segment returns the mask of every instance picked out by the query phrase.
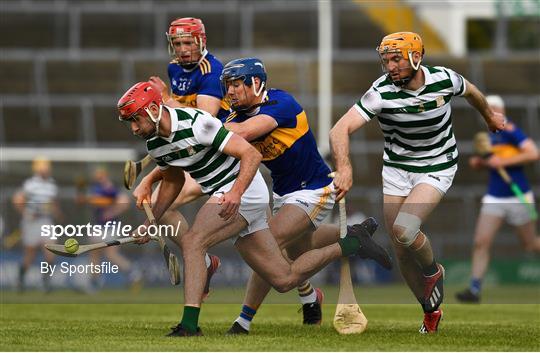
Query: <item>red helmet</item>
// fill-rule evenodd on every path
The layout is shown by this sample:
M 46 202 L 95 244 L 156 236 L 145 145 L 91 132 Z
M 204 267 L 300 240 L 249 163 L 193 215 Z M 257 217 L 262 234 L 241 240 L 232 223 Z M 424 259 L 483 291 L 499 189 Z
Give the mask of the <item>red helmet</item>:
M 148 107 L 152 102 L 159 106 L 162 104 L 162 98 L 161 93 L 151 82 L 138 82 L 129 89 L 124 94 L 118 101 L 117 106 L 120 114 L 119 117 L 120 120 L 127 120 L 131 118 L 143 108 L 148 114 Z M 150 112 L 149 116 L 153 120 L 155 120 Z
M 175 38 L 184 37 L 190 37 L 194 38 L 195 42 L 199 47 L 201 53 L 202 55 L 206 47 L 206 40 L 205 27 L 201 19 L 190 17 L 186 17 L 184 18 L 179 18 L 172 21 L 166 34 L 169 44 L 169 50 L 171 55 L 174 55 L 174 48 L 172 42 Z

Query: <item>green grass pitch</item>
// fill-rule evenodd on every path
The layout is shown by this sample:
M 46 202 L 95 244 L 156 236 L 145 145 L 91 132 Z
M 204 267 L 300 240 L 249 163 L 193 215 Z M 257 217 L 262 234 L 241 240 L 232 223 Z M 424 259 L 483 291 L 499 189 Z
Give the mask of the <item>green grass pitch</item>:
M 325 304 L 322 327 L 306 327 L 301 325 L 301 314 L 297 312 L 300 304 L 293 304 L 294 295 L 283 296 L 273 293 L 268 304 L 262 306 L 255 318 L 250 336 L 230 337 L 223 335 L 239 312 L 240 304 L 227 303 L 228 298 L 241 298 L 242 290 L 223 289 L 214 291 L 212 299 L 203 306 L 200 323 L 205 336 L 190 338 L 168 338 L 164 336 L 180 317 L 182 306 L 174 302 L 179 296 L 179 290 L 154 291 L 149 289 L 138 296 L 142 301 L 136 304 L 121 304 L 128 292 L 104 291 L 86 300 L 68 293 L 53 293 L 45 301 L 37 300 L 43 295 L 26 293 L 19 297 L 13 293 L 2 293 L 0 343 L 0 350 L 5 351 L 376 351 L 540 351 L 540 305 L 538 301 L 538 288 L 520 289 L 520 294 L 526 293 L 529 304 L 496 304 L 466 305 L 454 304 L 450 297 L 454 293 L 448 293 L 448 304 L 444 304 L 444 317 L 437 335 L 421 335 L 417 332 L 423 316 L 417 304 L 362 304 L 362 298 L 377 298 L 377 293 L 407 294 L 403 288 L 383 287 L 356 290 L 363 310 L 369 320 L 368 329 L 363 335 L 340 336 L 333 330 L 332 321 L 335 304 Z M 146 300 L 157 297 L 165 301 L 148 305 Z M 329 302 L 335 297 L 336 289 L 327 289 Z M 14 304 L 16 297 L 26 299 L 28 303 Z M 81 304 L 65 304 L 70 296 Z M 55 303 L 56 299 L 64 303 Z

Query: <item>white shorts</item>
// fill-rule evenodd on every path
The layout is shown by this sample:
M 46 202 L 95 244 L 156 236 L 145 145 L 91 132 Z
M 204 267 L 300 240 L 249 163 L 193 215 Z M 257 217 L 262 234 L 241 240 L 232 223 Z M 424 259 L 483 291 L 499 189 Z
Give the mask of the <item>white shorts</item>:
M 269 193 L 265 181 L 258 170 L 251 183 L 242 196 L 239 211 L 240 215 L 247 221 L 248 226 L 238 234 L 239 237 L 243 237 L 257 231 L 269 228 L 267 214 L 267 209 L 269 202 Z M 213 193 L 211 196 L 219 197 L 231 189 L 235 181 L 234 180 L 223 186 Z
M 47 242 L 51 241 L 49 237 L 41 237 L 41 227 L 44 225 L 53 225 L 53 220 L 47 217 L 42 217 L 30 219 L 23 217 L 21 224 L 21 230 L 22 234 L 21 238 L 23 246 L 29 246 L 33 247 L 38 246 Z
M 383 194 L 388 195 L 405 197 L 409 195 L 412 189 L 419 184 L 429 184 L 438 190 L 441 194 L 445 194 L 452 184 L 453 179 L 457 170 L 457 165 L 456 165 L 441 171 L 425 173 L 419 173 L 409 172 L 398 168 L 387 166 L 383 166 L 382 172 L 383 188 Z
M 482 214 L 488 214 L 502 218 L 509 224 L 513 226 L 520 226 L 526 224 L 532 220 L 527 207 L 516 197 L 497 197 L 487 194 L 482 199 L 482 206 L 480 212 Z M 532 190 L 523 195 L 525 195 L 526 200 L 534 206 L 535 206 Z
M 315 227 L 318 228 L 323 221 L 332 211 L 335 201 L 334 185 L 331 183 L 325 187 L 313 190 L 304 189 L 280 196 L 273 192 L 273 198 L 274 202 L 273 207 L 273 214 L 276 214 L 283 205 L 288 204 L 292 204 L 302 209 L 309 217 Z

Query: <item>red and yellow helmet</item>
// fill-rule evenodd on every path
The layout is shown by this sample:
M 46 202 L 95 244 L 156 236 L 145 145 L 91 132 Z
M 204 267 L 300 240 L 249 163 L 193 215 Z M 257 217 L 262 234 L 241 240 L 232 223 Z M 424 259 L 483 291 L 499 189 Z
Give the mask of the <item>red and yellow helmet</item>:
M 174 48 L 172 42 L 175 38 L 184 37 L 192 37 L 195 41 L 195 42 L 199 47 L 200 53 L 203 54 L 206 48 L 206 38 L 205 27 L 201 19 L 190 17 L 185 17 L 183 18 L 178 18 L 172 21 L 166 34 L 169 45 L 169 51 L 172 57 L 174 54 Z
M 377 49 L 378 52 L 381 56 L 386 53 L 393 53 L 397 52 L 401 54 L 404 58 L 410 61 L 412 66 L 415 66 L 411 59 L 413 52 L 419 52 L 423 56 L 425 51 L 424 50 L 424 46 L 421 37 L 417 33 L 411 32 L 397 32 L 388 35 L 383 38 Z
M 148 108 L 151 103 L 155 103 L 158 107 L 162 105 L 162 98 L 161 93 L 151 82 L 139 82 L 134 85 L 124 93 L 117 103 L 117 107 L 119 111 L 119 119 L 122 121 L 128 120 L 136 115 L 139 111 L 143 109 L 147 112 L 149 117 L 155 122 L 153 115 L 149 112 Z

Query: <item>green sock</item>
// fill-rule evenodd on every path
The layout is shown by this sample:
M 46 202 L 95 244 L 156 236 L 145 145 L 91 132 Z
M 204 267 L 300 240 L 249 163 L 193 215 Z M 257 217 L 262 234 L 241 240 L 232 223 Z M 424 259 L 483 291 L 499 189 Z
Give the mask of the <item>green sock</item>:
M 338 240 L 338 244 L 340 245 L 342 252 L 342 256 L 350 256 L 354 254 L 358 249 L 360 245 L 358 238 L 351 236 L 347 236 L 343 238 Z
M 183 316 L 181 322 L 182 327 L 186 329 L 188 331 L 193 332 L 193 333 L 197 331 L 199 314 L 200 312 L 200 308 L 198 307 L 188 306 L 184 306 L 184 311 Z

